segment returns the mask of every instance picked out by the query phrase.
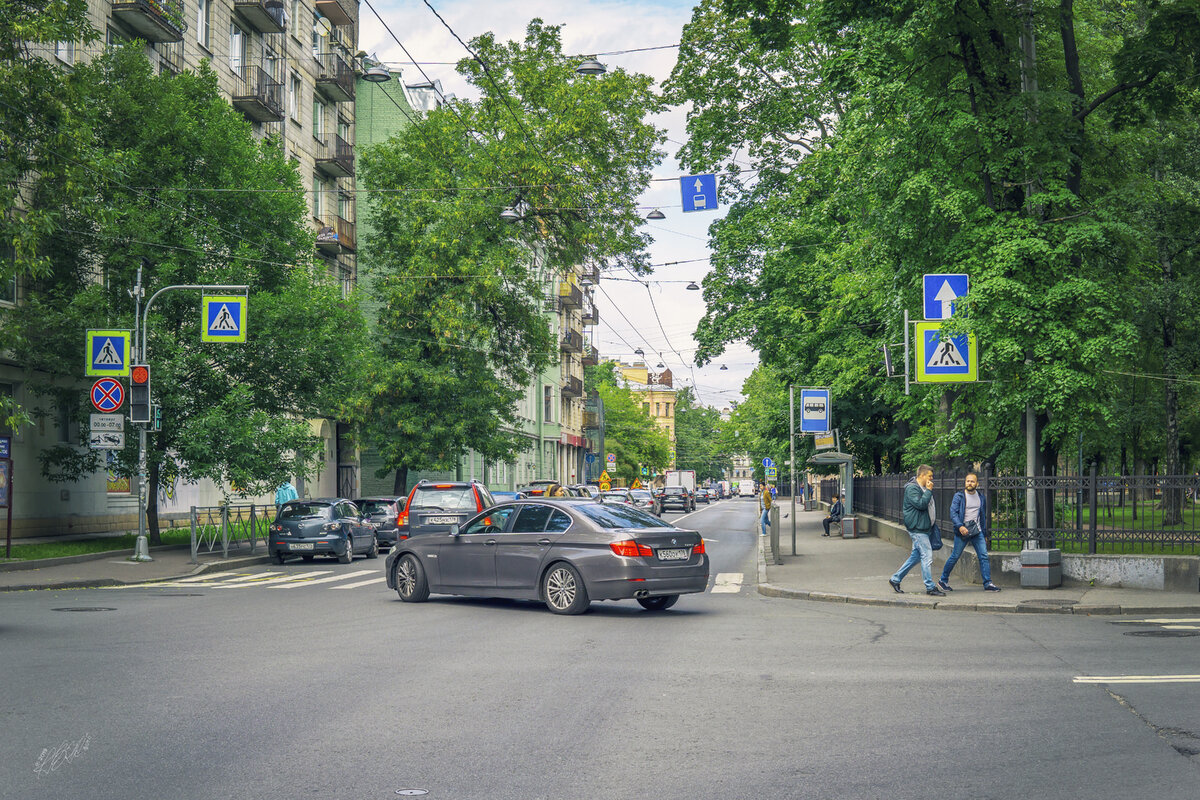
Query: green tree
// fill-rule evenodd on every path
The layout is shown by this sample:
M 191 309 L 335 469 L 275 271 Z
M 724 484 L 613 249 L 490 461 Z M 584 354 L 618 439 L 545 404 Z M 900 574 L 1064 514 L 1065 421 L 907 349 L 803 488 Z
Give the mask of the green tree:
M 617 456 L 616 469 L 609 469 L 610 475 L 630 485 L 634 479 L 640 477 L 639 467 L 646 466 L 662 470 L 670 462 L 670 440 L 666 432 L 656 424 L 638 396 L 624 385 L 613 362 L 605 362 L 594 367 L 589 367 L 586 372 L 585 389 L 599 395 L 604 407 L 605 431 L 605 449 Z
M 724 471 L 733 468 L 729 452 L 721 447 L 723 428 L 719 410 L 710 407 L 697 405 L 695 395 L 689 386 L 677 391 L 675 403 L 675 428 L 676 464 L 679 469 L 696 471 L 697 482 L 717 481 L 723 479 Z
M 453 100 L 361 155 L 363 187 L 383 191 L 366 211 L 376 235 L 365 247 L 360 264 L 372 272 L 382 305 L 372 369 L 358 404 L 366 442 L 382 456 L 381 478 L 394 469 L 396 492 L 406 491 L 408 470 L 448 468 L 469 448 L 492 460 L 509 460 L 530 441 L 520 433 L 515 404 L 538 374 L 557 359 L 557 348 L 544 310 L 557 301 L 558 283 L 574 265 L 620 258 L 637 271 L 644 266 L 646 237 L 634 203 L 660 156 L 661 133 L 643 119 L 662 107 L 648 77 L 614 69 L 599 79 L 576 74 L 573 60 L 562 53 L 559 28 L 532 21 L 523 42 L 498 43 L 490 33 L 470 40 L 476 59 L 464 59 L 457 68 L 480 93 L 477 101 Z M 522 219 L 508 226 L 497 217 L 508 206 L 519 210 Z
M 154 402 L 162 406 L 162 431 L 148 435 L 148 511 L 152 543 L 157 541 L 158 486 L 207 478 L 245 495 L 267 492 L 292 473 L 311 471 L 320 457 L 320 444 L 304 418 L 332 413 L 353 382 L 364 326 L 355 307 L 343 301 L 333 280 L 312 266 L 313 241 L 298 174 L 275 140 L 256 141 L 248 122 L 221 97 L 212 71 L 155 76 L 137 44 L 110 51 L 62 76 L 75 103 L 71 110 L 97 159 L 77 172 L 46 172 L 33 181 L 27 196 L 54 224 L 38 244 L 49 270 L 29 279 L 19 314 L 5 314 L 0 332 L 6 347 L 28 371 L 30 388 L 87 419 L 79 399 L 82 360 L 61 355 L 80 352 L 86 328 L 133 328 L 134 302 L 130 295 L 140 269 L 147 297 L 163 286 L 183 284 L 249 284 L 246 345 L 201 343 L 198 292 L 171 292 L 156 300 L 149 315 L 147 343 Z M 102 468 L 101 452 L 61 445 L 41 453 L 43 471 L 53 480 L 72 480 Z M 126 475 L 135 470 L 137 436 L 130 435 L 120 458 Z M 75 194 L 88 194 L 93 202 L 73 203 Z
M 712 227 L 714 271 L 705 282 L 706 315 L 698 330 L 701 361 L 715 357 L 728 342 L 747 339 L 788 382 L 829 385 L 853 418 L 840 420 L 844 442 L 867 447 L 880 470 L 932 459 L 947 465 L 982 459 L 1014 467 L 1023 461 L 1020 421 L 1027 403 L 1035 408 L 1043 463 L 1052 470 L 1079 433 L 1111 439 L 1116 371 L 1140 372 L 1135 297 L 1149 283 L 1144 254 L 1155 252 L 1152 229 L 1134 226 L 1123 201 L 1148 174 L 1136 161 L 1146 146 L 1129 129 L 1167 119 L 1192 128 L 1198 13 L 1192 4 L 1071 2 L 1006 4 L 936 0 L 927 3 L 788 0 L 712 0 L 699 4 L 685 33 L 667 97 L 693 104 L 682 160 L 692 170 L 722 169 L 730 213 Z M 972 293 L 948 329 L 975 332 L 983 348 L 980 385 L 920 386 L 908 397 L 882 371 L 881 346 L 902 340 L 902 310 L 919 308 L 922 273 L 969 272 Z M 734 174 L 734 156 L 749 157 L 758 171 Z

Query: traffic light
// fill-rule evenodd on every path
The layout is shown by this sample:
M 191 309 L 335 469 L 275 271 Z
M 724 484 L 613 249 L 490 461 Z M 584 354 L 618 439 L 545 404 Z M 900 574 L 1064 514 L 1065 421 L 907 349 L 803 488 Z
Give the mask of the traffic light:
M 148 365 L 132 365 L 130 384 L 130 421 L 135 424 L 147 424 L 151 422 L 150 377 L 150 369 Z

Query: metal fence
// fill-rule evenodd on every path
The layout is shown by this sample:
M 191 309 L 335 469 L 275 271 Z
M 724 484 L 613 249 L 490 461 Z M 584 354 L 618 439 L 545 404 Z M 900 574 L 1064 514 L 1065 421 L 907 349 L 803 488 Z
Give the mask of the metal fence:
M 1134 553 L 1143 552 L 1192 554 L 1200 552 L 1200 476 L 1098 476 L 1094 469 L 1089 475 L 993 476 L 984 471 L 978 474 L 981 491 L 988 497 L 988 540 L 995 550 L 1019 550 L 1026 546 L 1053 547 L 1080 553 Z M 854 511 L 902 523 L 903 490 L 912 475 L 857 476 L 854 480 Z M 934 493 L 943 535 L 948 535 L 950 501 L 963 484 L 964 472 L 935 474 Z M 821 481 L 821 498 L 831 502 L 837 480 Z M 1032 492 L 1032 520 L 1027 503 Z
M 274 515 L 274 506 L 250 504 L 190 508 L 191 536 L 191 563 L 198 563 L 198 556 L 201 551 L 211 553 L 220 547 L 223 558 L 228 558 L 230 549 L 240 550 L 245 546 L 251 554 L 255 552 L 260 540 L 264 547 L 268 545 L 269 527 Z

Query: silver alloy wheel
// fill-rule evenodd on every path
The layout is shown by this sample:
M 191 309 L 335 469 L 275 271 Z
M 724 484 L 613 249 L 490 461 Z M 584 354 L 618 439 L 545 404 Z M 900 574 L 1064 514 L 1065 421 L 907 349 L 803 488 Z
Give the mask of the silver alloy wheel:
M 396 584 L 397 590 L 403 599 L 411 597 L 415 588 L 416 578 L 413 560 L 407 557 L 402 557 L 398 565 L 396 571 Z
M 578 591 L 578 587 L 573 572 L 564 566 L 560 565 L 551 571 L 546 580 L 546 599 L 555 609 L 564 610 L 568 608 L 574 603 Z

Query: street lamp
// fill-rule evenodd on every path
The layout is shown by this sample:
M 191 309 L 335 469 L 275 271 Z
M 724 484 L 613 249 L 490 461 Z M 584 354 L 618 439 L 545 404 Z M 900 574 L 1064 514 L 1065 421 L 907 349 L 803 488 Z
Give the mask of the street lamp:
M 359 56 L 361 64 L 364 69 L 362 77 L 366 81 L 374 83 L 385 83 L 391 80 L 390 70 L 381 62 L 375 54 L 368 56 L 361 50 Z
M 580 286 L 583 288 L 590 288 L 595 285 L 593 281 L 588 277 L 584 277 L 580 282 Z
M 509 206 L 502 210 L 499 216 L 501 220 L 507 223 L 514 223 L 522 219 L 522 217 L 518 210 L 513 206 Z
M 646 217 L 647 220 L 662 220 L 666 218 L 664 213 L 656 207 Z
M 686 287 L 687 290 L 693 291 L 697 291 L 701 288 L 696 282 L 692 281 Z
M 725 371 L 723 370 L 728 370 L 728 367 L 724 364 L 722 364 L 720 368 L 720 370 Z
M 643 358 L 645 354 L 644 351 L 640 348 L 634 350 L 635 355 L 642 356 Z
M 579 74 L 592 76 L 606 73 L 606 67 L 593 57 L 583 60 L 577 67 L 575 71 Z

